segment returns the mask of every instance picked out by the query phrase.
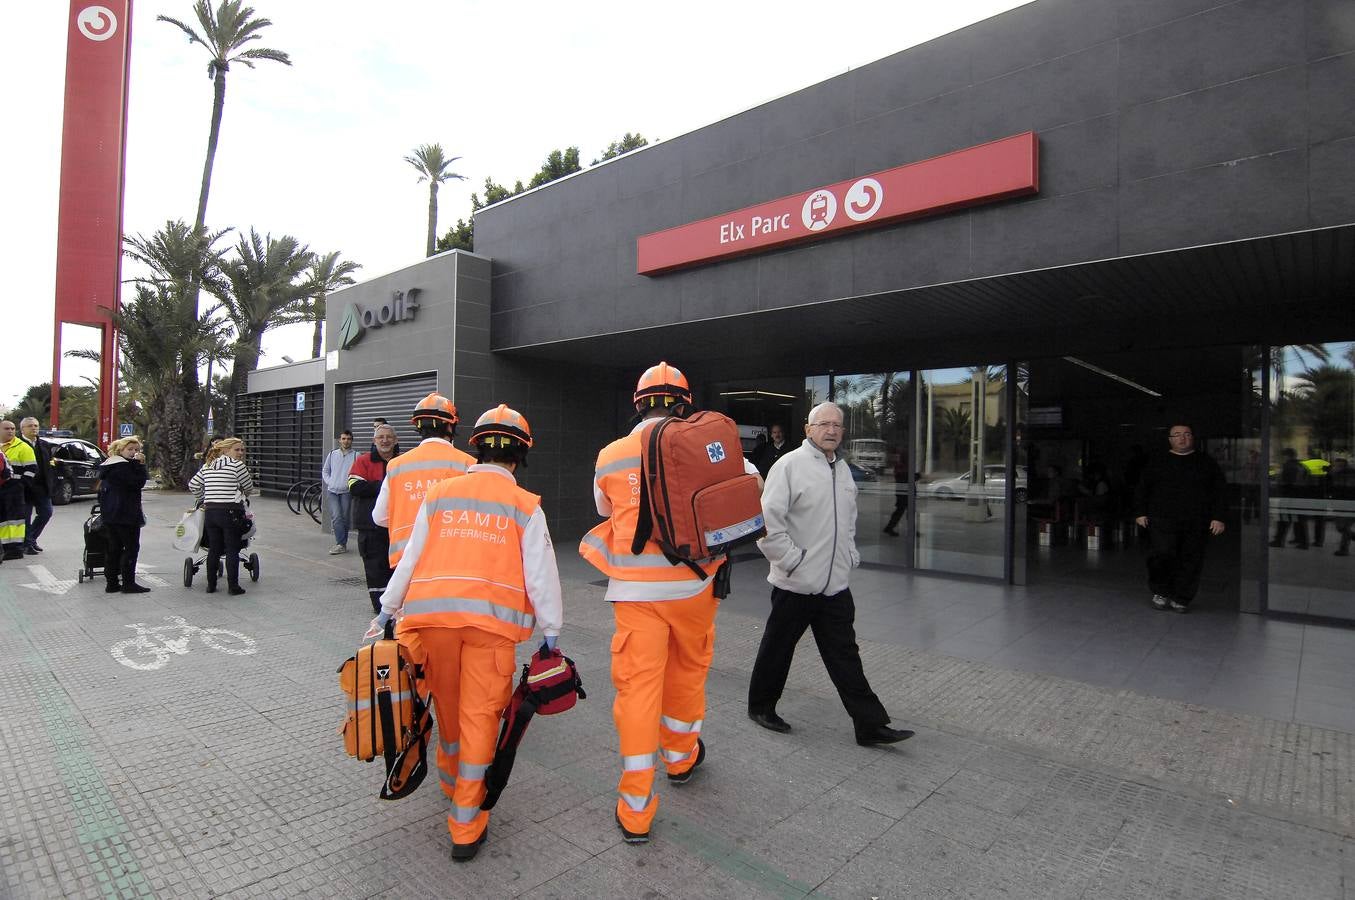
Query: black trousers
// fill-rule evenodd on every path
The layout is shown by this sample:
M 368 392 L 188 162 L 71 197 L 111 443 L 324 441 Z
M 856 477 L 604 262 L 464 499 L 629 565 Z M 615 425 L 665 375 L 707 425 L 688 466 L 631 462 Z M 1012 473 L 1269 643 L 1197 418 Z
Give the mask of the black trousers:
M 106 544 L 105 577 L 108 584 L 113 585 L 127 586 L 135 583 L 135 569 L 139 553 L 140 526 L 105 524 L 103 529 Z
M 1149 521 L 1150 548 L 1147 560 L 1150 588 L 1155 593 L 1187 606 L 1193 600 L 1198 589 L 1209 533 L 1207 523 L 1198 521 L 1177 521 L 1153 517 Z
M 205 509 L 204 523 L 209 549 L 206 561 L 208 587 L 216 587 L 218 566 L 223 557 L 228 587 L 239 587 L 239 573 L 240 553 L 243 543 L 242 537 L 245 530 L 244 507 L 209 507 Z
M 394 570 L 389 565 L 389 532 L 383 528 L 375 530 L 358 530 L 358 552 L 363 561 L 366 582 L 370 602 L 375 612 L 380 612 L 380 596 L 388 584 Z
M 807 628 L 811 629 L 825 666 L 846 710 L 859 730 L 888 724 L 890 717 L 865 677 L 854 631 L 854 602 L 849 589 L 833 595 L 803 595 L 773 587 L 771 594 L 772 609 L 767 621 L 750 680 L 748 703 L 750 713 L 772 711 L 782 695 L 792 662 L 796 645 Z

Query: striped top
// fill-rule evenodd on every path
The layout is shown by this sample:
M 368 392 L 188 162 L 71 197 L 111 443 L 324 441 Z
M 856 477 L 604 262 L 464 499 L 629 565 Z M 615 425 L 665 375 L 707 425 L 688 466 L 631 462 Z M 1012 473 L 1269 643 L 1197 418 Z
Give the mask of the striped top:
M 200 469 L 190 480 L 189 489 L 197 500 L 205 505 L 218 505 L 241 504 L 254 490 L 252 477 L 245 463 L 224 455 Z

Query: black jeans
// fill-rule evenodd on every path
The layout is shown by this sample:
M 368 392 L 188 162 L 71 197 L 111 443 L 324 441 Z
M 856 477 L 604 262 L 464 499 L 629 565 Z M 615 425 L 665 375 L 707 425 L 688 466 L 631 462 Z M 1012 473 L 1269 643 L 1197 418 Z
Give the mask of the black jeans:
M 1207 523 L 1196 521 L 1177 521 L 1154 517 L 1149 520 L 1150 549 L 1147 561 L 1151 591 L 1187 606 L 1193 600 L 1198 589 L 1209 532 Z
M 26 523 L 25 540 L 28 545 L 34 545 L 53 515 L 53 505 L 50 496 L 44 495 L 33 498 L 32 503 L 26 503 Z
M 358 530 L 358 552 L 363 561 L 365 577 L 371 604 L 375 612 L 380 612 L 380 596 L 388 584 L 393 571 L 389 564 L 389 533 L 385 528 L 376 530 Z
M 888 724 L 890 717 L 865 677 L 854 631 L 854 602 L 849 589 L 833 595 L 803 595 L 773 587 L 771 594 L 772 608 L 757 655 L 750 681 L 748 707 L 752 713 L 773 711 L 782 694 L 797 644 L 807 628 L 811 629 L 825 666 L 846 710 L 859 730 Z
M 205 509 L 204 523 L 209 549 L 206 561 L 208 587 L 215 587 L 217 582 L 217 566 L 224 556 L 227 584 L 231 587 L 239 587 L 239 573 L 240 551 L 243 544 L 242 535 L 246 529 L 243 507 L 209 507 Z
M 108 584 L 125 587 L 135 583 L 135 569 L 139 553 L 140 526 L 105 524 L 103 530 L 107 548 L 105 562 L 105 577 Z

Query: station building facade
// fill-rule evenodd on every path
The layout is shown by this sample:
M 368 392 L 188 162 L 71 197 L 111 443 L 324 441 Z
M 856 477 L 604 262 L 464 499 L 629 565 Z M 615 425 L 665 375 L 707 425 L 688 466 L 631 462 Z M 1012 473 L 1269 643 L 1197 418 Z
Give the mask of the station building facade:
M 1122 590 L 1137 601 L 1144 580 L 1130 497 L 1145 455 L 1164 450 L 1167 427 L 1186 422 L 1229 478 L 1229 530 L 1211 546 L 1201 601 L 1249 612 L 1355 620 L 1355 563 L 1345 557 L 1355 500 L 1340 463 L 1355 451 L 1355 6 L 1340 0 L 1041 0 L 479 211 L 473 253 L 447 252 L 331 295 L 322 394 L 324 434 L 353 426 L 361 446 L 374 415 L 404 425 L 413 402 L 433 388 L 452 396 L 466 421 L 502 401 L 525 412 L 538 438 L 523 483 L 540 495 L 561 546 L 595 523 L 590 478 L 597 449 L 630 427 L 630 394 L 639 371 L 663 358 L 687 372 L 701 406 L 727 411 L 752 433 L 780 422 L 797 441 L 809 406 L 833 398 L 846 410 L 848 457 L 862 497 L 857 536 L 867 565 L 1015 582 Z

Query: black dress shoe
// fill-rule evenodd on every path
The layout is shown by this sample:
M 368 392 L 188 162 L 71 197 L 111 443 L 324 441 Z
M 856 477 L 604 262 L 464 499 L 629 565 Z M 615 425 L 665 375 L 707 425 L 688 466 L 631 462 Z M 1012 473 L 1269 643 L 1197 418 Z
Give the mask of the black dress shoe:
M 122 587 L 121 592 L 127 594 L 137 594 L 150 592 L 150 588 L 135 583 L 131 583 Z
M 757 712 L 749 710 L 749 718 L 762 727 L 777 733 L 788 733 L 792 730 L 791 726 L 774 711 Z
M 245 589 L 237 585 L 228 587 L 228 595 L 235 596 L 242 595 L 246 593 Z
M 120 583 L 116 582 L 107 582 L 105 589 L 105 593 L 117 593 L 121 591 Z
M 869 746 L 898 743 L 913 737 L 915 733 L 911 730 L 901 729 L 894 729 L 887 725 L 881 725 L 870 728 L 856 730 L 856 742 L 863 746 Z

